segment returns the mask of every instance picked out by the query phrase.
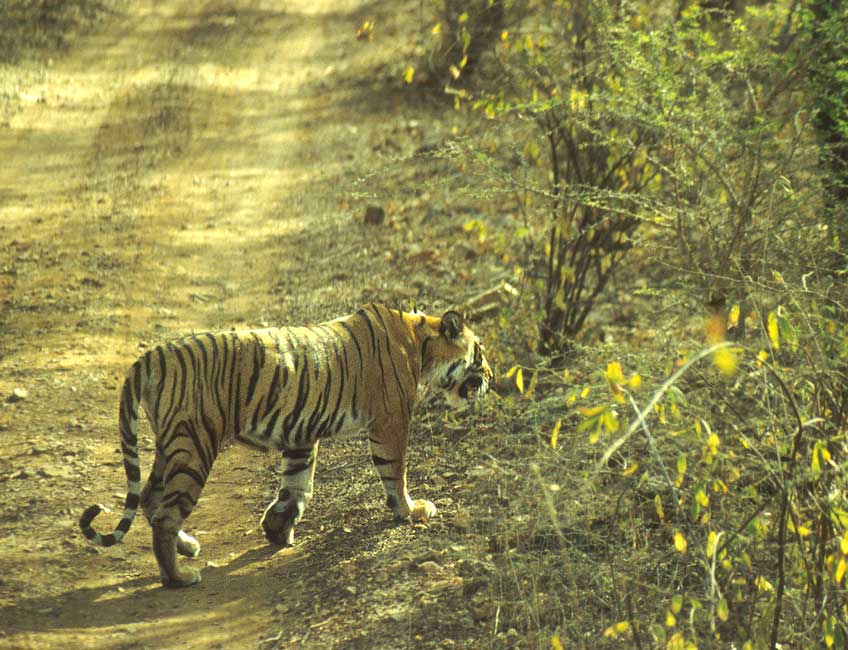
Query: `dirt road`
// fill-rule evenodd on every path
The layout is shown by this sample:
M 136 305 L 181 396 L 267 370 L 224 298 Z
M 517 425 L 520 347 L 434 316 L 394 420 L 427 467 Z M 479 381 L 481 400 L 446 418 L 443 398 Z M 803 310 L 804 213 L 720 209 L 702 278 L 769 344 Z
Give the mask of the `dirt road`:
M 376 231 L 356 221 L 344 180 L 368 173 L 394 124 L 407 124 L 404 105 L 371 96 L 367 86 L 355 83 L 385 51 L 357 43 L 355 30 L 373 8 L 352 0 L 161 2 L 124 2 L 92 31 L 73 40 L 69 52 L 20 89 L 9 125 L 0 130 L 0 482 L 0 648 L 316 648 L 479 647 L 487 603 L 467 610 L 457 536 L 447 523 L 455 513 L 456 477 L 449 460 L 438 460 L 426 430 L 412 449 L 411 483 L 442 507 L 442 518 L 427 526 L 392 525 L 362 441 L 338 442 L 321 452 L 314 500 L 298 530 L 299 545 L 276 553 L 262 538 L 257 519 L 276 488 L 275 459 L 240 447 L 221 457 L 188 527 L 202 542 L 203 584 L 185 591 L 160 588 L 147 524 L 140 516 L 122 545 L 101 551 L 88 545 L 75 527 L 80 511 L 89 503 L 121 504 L 125 487 L 117 434 L 117 390 L 126 368 L 144 347 L 186 332 L 323 319 L 375 298 L 390 300 L 415 292 L 390 244 L 391 228 Z M 150 440 L 143 428 L 143 460 L 150 462 Z

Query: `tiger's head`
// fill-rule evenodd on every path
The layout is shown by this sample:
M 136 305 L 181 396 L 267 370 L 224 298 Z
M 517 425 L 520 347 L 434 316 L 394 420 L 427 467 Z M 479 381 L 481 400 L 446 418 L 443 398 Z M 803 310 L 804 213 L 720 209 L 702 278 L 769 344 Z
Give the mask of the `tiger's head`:
M 455 311 L 448 311 L 439 319 L 434 319 L 437 333 L 425 339 L 422 345 L 422 360 L 423 380 L 428 384 L 444 392 L 449 403 L 453 406 L 462 406 L 486 393 L 493 382 L 493 373 L 483 353 L 483 348 L 479 340 L 465 324 L 461 315 Z

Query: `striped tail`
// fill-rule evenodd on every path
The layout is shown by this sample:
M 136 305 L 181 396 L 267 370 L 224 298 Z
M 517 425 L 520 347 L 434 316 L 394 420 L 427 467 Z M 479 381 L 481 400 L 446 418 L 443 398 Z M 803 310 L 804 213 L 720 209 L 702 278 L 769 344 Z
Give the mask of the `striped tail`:
M 122 519 L 111 533 L 103 535 L 95 531 L 90 524 L 101 511 L 100 505 L 93 505 L 87 508 L 80 517 L 79 524 L 83 535 L 95 545 L 107 547 L 119 543 L 130 528 L 137 512 L 141 488 L 137 437 L 138 413 L 143 375 L 141 360 L 137 360 L 133 366 L 125 381 L 122 389 L 119 413 L 119 423 L 124 466 L 127 478 L 127 491 Z

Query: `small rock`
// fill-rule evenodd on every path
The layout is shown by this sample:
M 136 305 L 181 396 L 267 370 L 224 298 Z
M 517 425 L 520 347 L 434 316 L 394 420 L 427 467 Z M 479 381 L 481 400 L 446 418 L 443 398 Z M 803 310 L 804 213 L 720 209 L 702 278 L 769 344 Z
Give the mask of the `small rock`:
M 435 575 L 441 573 L 441 569 L 440 565 L 435 562 L 431 560 L 427 560 L 416 565 L 417 570 L 427 575 Z
M 7 397 L 6 401 L 9 403 L 13 403 L 18 402 L 25 400 L 29 397 L 28 391 L 23 388 L 19 387 L 14 389 Z
M 495 614 L 496 608 L 494 603 L 486 596 L 482 594 L 477 594 L 468 605 L 469 610 L 475 622 L 485 621 L 492 618 Z
M 451 523 L 453 527 L 457 529 L 461 532 L 468 532 L 471 530 L 473 523 L 471 515 L 466 510 L 459 510 L 454 517 Z
M 371 225 L 380 225 L 384 223 L 385 219 L 385 212 L 383 208 L 378 206 L 367 206 L 364 217 L 364 223 Z

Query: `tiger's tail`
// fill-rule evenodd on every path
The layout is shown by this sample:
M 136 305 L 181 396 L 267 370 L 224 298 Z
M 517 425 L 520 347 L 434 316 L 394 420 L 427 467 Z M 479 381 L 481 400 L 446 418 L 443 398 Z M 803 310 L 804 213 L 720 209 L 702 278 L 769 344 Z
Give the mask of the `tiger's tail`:
M 101 507 L 95 504 L 87 508 L 80 517 L 79 525 L 83 535 L 95 545 L 107 547 L 117 544 L 129 530 L 135 517 L 139 505 L 141 488 L 140 473 L 137 438 L 138 412 L 144 373 L 140 359 L 133 366 L 123 385 L 119 411 L 119 424 L 124 467 L 127 478 L 127 491 L 122 519 L 111 533 L 104 535 L 95 531 L 90 524 L 101 511 Z

